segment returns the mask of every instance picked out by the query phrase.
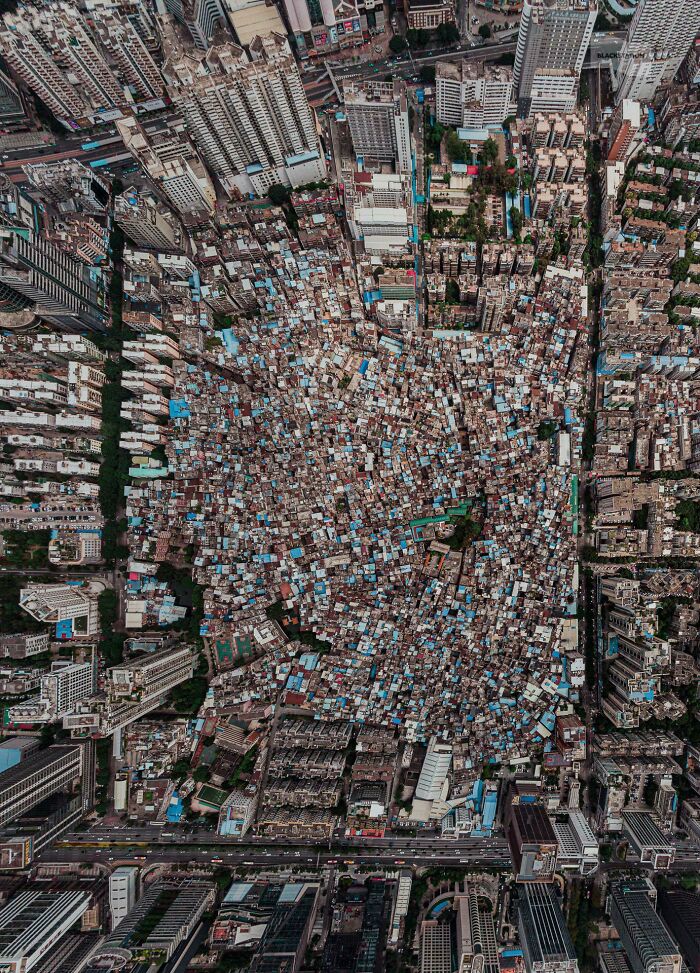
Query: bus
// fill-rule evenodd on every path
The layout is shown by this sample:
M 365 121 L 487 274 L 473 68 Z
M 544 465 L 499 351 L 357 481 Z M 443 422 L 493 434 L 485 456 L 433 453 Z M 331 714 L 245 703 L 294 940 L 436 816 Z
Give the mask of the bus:
M 93 169 L 107 168 L 113 165 L 117 165 L 123 162 L 132 161 L 132 163 L 134 158 L 130 152 L 125 152 L 111 157 L 90 161 L 89 166 Z
M 103 146 L 121 142 L 122 140 L 120 135 L 114 135 L 104 139 L 88 141 L 81 144 L 81 149 L 84 151 L 90 151 Z

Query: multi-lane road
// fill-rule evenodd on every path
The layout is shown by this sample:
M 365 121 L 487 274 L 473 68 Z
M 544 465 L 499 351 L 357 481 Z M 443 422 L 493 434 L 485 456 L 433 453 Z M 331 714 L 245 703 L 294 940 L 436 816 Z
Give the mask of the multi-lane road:
M 420 847 L 400 850 L 384 848 L 365 849 L 343 848 L 337 849 L 285 846 L 233 847 L 229 844 L 205 847 L 191 844 L 186 836 L 183 841 L 172 839 L 167 843 L 156 843 L 146 847 L 126 848 L 122 845 L 114 844 L 104 847 L 82 847 L 64 842 L 41 854 L 41 863 L 78 862 L 99 862 L 109 866 L 124 860 L 138 860 L 153 865 L 160 863 L 177 864 L 191 863 L 236 866 L 276 867 L 285 866 L 319 866 L 343 864 L 361 866 L 402 867 L 430 867 L 511 868 L 511 858 L 507 848 L 461 848 L 443 843 L 433 849 Z
M 106 125 L 90 134 L 67 135 L 41 147 L 31 146 L 6 152 L 11 157 L 0 162 L 0 172 L 7 174 L 13 181 L 20 182 L 25 178 L 21 167 L 25 165 L 55 162 L 64 159 L 77 159 L 85 165 L 126 152 L 123 142 L 112 125 Z M 178 127 L 183 124 L 182 119 L 177 113 L 171 111 L 148 120 L 142 120 L 145 130 L 150 134 Z M 132 158 L 113 167 L 117 169 L 134 164 L 135 159 Z M 91 145 L 95 147 L 82 149 L 82 145 Z
M 330 101 L 336 100 L 344 82 L 351 80 L 383 80 L 388 77 L 408 79 L 417 75 L 421 67 L 434 65 L 439 61 L 447 61 L 459 59 L 478 60 L 492 60 L 513 52 L 515 48 L 511 31 L 503 31 L 496 42 L 483 46 L 481 41 L 472 41 L 445 49 L 426 50 L 356 63 L 322 66 L 307 70 L 303 76 L 303 84 L 310 103 L 317 108 L 324 106 Z
M 517 29 L 510 29 L 501 32 L 490 41 L 484 43 L 479 39 L 472 39 L 446 49 L 405 52 L 397 56 L 354 64 L 320 66 L 305 72 L 303 82 L 307 95 L 314 106 L 320 107 L 337 98 L 338 91 L 346 80 L 384 79 L 389 76 L 406 79 L 417 75 L 421 67 L 432 66 L 441 61 L 462 60 L 487 61 L 515 53 Z M 587 59 L 587 66 L 596 66 L 608 63 L 617 57 L 625 36 L 625 31 L 598 32 L 592 37 Z
M 260 868 L 273 867 L 315 868 L 339 865 L 391 868 L 406 867 L 480 868 L 511 869 L 512 863 L 508 845 L 503 837 L 447 839 L 438 836 L 374 838 L 334 836 L 330 842 L 288 838 L 274 839 L 250 836 L 240 840 L 224 839 L 211 831 L 202 830 L 185 833 L 178 829 L 164 831 L 154 828 L 98 827 L 86 832 L 74 833 L 40 856 L 41 863 L 78 863 L 98 862 L 108 867 L 116 867 L 120 862 L 137 860 L 146 865 L 168 864 L 186 864 Z M 676 860 L 671 870 L 678 873 L 700 869 L 700 848 L 688 842 L 680 842 L 676 850 Z M 616 861 L 601 865 L 602 870 L 647 869 L 636 858 L 627 862 Z
M 42 855 L 42 860 L 64 861 L 98 860 L 113 861 L 125 856 L 140 856 L 152 861 L 218 861 L 233 864 L 251 861 L 258 864 L 330 863 L 347 860 L 357 864 L 410 865 L 441 864 L 448 866 L 461 864 L 485 867 L 511 867 L 509 845 L 501 835 L 484 838 L 465 837 L 450 839 L 435 833 L 373 837 L 346 835 L 340 828 L 329 838 L 312 839 L 288 837 L 274 838 L 249 834 L 242 838 L 224 838 L 212 830 L 199 828 L 187 831 L 179 827 L 165 824 L 158 826 L 110 826 L 97 823 L 87 830 L 70 833 L 49 852 Z M 700 868 L 700 847 L 691 841 L 679 840 L 676 845 L 676 869 Z M 609 863 L 614 868 L 624 867 L 624 863 Z
M 105 827 L 97 825 L 88 831 L 74 833 L 40 856 L 42 862 L 67 862 L 98 861 L 110 865 L 124 858 L 143 858 L 148 863 L 186 863 L 271 866 L 320 865 L 341 863 L 390 867 L 437 865 L 447 867 L 453 866 L 510 868 L 511 858 L 507 844 L 502 837 L 447 839 L 436 836 L 417 837 L 399 836 L 388 838 L 345 837 L 340 831 L 329 840 L 312 840 L 288 838 L 277 839 L 249 836 L 242 839 L 225 839 L 210 830 L 199 830 L 186 833 L 180 829 Z

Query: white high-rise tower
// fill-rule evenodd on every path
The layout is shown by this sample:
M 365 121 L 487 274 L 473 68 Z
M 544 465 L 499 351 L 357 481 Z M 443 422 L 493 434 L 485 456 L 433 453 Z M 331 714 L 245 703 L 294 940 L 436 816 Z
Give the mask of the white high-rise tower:
M 171 82 L 174 100 L 184 114 L 189 134 L 209 169 L 228 190 L 235 186 L 241 192 L 263 195 L 272 184 L 297 186 L 322 179 L 326 176 L 325 158 L 321 149 L 314 116 L 303 88 L 297 66 L 285 40 L 275 34 L 254 38 L 249 45 L 252 62 L 242 50 L 229 43 L 211 47 L 199 61 L 194 57 L 173 58 L 164 69 Z
M 640 0 L 632 20 L 618 63 L 616 99 L 618 104 L 625 99 L 648 101 L 653 98 L 659 86 L 672 80 L 700 29 L 700 0 L 690 0 L 685 4 L 673 3 L 669 0 Z
M 580 75 L 593 31 L 598 9 L 596 0 L 525 0 L 522 12 L 514 64 L 514 84 L 517 91 L 519 116 L 525 117 L 537 111 L 568 111 L 574 107 Z
M 370 81 L 345 82 L 344 91 L 345 112 L 348 122 L 354 151 L 358 158 L 392 162 L 397 172 L 411 172 L 411 149 L 408 104 L 405 84 L 401 81 L 387 82 Z

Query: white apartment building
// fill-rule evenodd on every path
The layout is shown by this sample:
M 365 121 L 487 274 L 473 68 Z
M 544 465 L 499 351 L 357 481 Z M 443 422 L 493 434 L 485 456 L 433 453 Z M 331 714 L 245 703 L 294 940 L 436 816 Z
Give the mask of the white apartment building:
M 105 690 L 82 702 L 78 702 L 72 712 L 63 717 L 63 728 L 71 731 L 73 736 L 113 736 L 113 754 L 121 756 L 121 732 L 126 726 L 160 706 L 171 689 L 194 676 L 194 657 L 187 646 L 166 649 L 157 653 L 146 655 L 110 669 L 107 674 Z
M 357 231 L 357 238 L 363 241 L 365 250 L 368 254 L 377 255 L 394 253 L 398 254 L 406 251 L 411 231 L 408 214 L 406 208 L 364 207 L 357 207 L 354 213 L 353 224 Z
M 51 671 L 41 676 L 40 695 L 8 707 L 7 713 L 8 723 L 17 725 L 27 723 L 48 723 L 60 720 L 74 709 L 79 702 L 89 698 L 96 690 L 96 675 L 94 661 L 74 663 L 69 660 L 58 660 L 51 663 Z
M 377 254 L 394 251 L 399 252 L 404 251 L 410 236 L 413 220 L 411 180 L 407 174 L 360 171 L 354 170 L 345 178 L 345 205 L 349 228 L 355 240 L 365 239 L 365 248 L 368 253 Z
M 573 70 L 543 69 L 535 73 L 532 80 L 530 110 L 531 116 L 538 112 L 547 113 L 562 113 L 571 111 L 575 108 L 577 101 L 579 77 Z
M 660 85 L 671 82 L 700 30 L 700 0 L 689 0 L 688 4 L 673 3 L 668 0 L 641 0 L 636 7 L 618 63 L 616 75 L 616 103 L 629 99 L 645 102 L 652 100 Z
M 6 973 L 31 973 L 57 945 L 88 909 L 90 898 L 89 892 L 73 891 L 58 892 L 33 890 L 17 894 L 0 912 L 0 968 Z
M 112 872 L 109 878 L 109 901 L 111 917 L 111 926 L 112 932 L 132 909 L 137 901 L 138 878 L 139 868 L 134 866 L 120 866 Z
M 560 870 L 573 871 L 585 876 L 590 875 L 597 870 L 599 863 L 599 846 L 584 814 L 578 809 L 569 809 L 565 813 L 549 816 L 557 841 L 557 863 Z
M 42 677 L 41 686 L 41 700 L 46 709 L 51 712 L 54 718 L 62 718 L 64 714 L 72 710 L 78 701 L 89 697 L 95 691 L 96 685 L 95 665 L 93 661 L 77 663 L 66 660 L 57 660 L 52 663 L 50 672 Z
M 158 142 L 150 138 L 135 117 L 116 120 L 115 124 L 127 148 L 142 164 L 149 176 L 176 211 L 183 215 L 197 214 L 210 215 L 214 211 L 216 203 L 216 190 L 206 169 L 190 143 L 178 137 L 168 138 Z
M 53 333 L 55 334 L 39 334 L 34 336 L 32 342 L 32 350 L 34 354 L 46 355 L 51 358 L 64 359 L 69 359 L 88 362 L 93 361 L 103 361 L 107 356 L 91 341 L 82 335 Z
M 65 413 L 56 413 L 55 420 L 56 429 L 67 429 L 99 433 L 101 426 L 100 420 L 97 416 Z
M 354 152 L 358 159 L 369 159 L 393 164 L 397 172 L 411 172 L 411 148 L 407 98 L 405 84 L 401 81 L 388 82 L 366 81 L 347 83 L 344 87 L 344 110 L 349 126 Z
M 73 584 L 39 584 L 31 583 L 20 591 L 20 606 L 36 620 L 43 623 L 57 626 L 57 634 L 59 638 L 63 635 L 93 637 L 100 634 L 100 627 L 97 600 L 98 594 L 105 587 L 96 582 Z
M 49 797 L 61 791 L 72 790 L 82 783 L 84 802 L 91 787 L 91 774 L 94 770 L 91 743 L 84 743 L 52 745 L 33 754 L 25 760 L 0 774 L 0 825 L 4 826 L 14 821 Z
M 0 48 L 7 63 L 18 77 L 42 100 L 56 117 L 61 120 L 73 120 L 83 116 L 88 107 L 76 87 L 71 84 L 63 72 L 54 62 L 35 37 L 28 31 L 1 30 L 0 35 Z
M 15 634 L 0 635 L 0 658 L 26 659 L 49 650 L 49 640 L 48 633 L 30 634 L 19 633 Z
M 123 342 L 123 356 L 135 364 L 144 366 L 157 364 L 158 357 L 172 358 L 174 360 L 180 359 L 179 345 L 169 336 L 156 333 L 143 335 L 140 339 Z
M 511 68 L 486 65 L 479 65 L 465 61 L 460 63 L 440 62 L 436 65 L 436 118 L 439 123 L 456 127 L 481 128 L 500 126 L 509 115 L 515 114 L 513 78 Z
M 543 72 L 561 71 L 573 73 L 577 85 L 593 31 L 598 9 L 597 0 L 525 0 L 521 16 L 513 73 L 518 102 L 518 114 L 522 117 L 527 117 L 532 113 L 532 93 L 536 75 L 542 87 Z M 554 78 L 550 77 L 548 84 L 548 98 L 554 98 Z M 562 75 L 560 83 L 566 92 L 569 83 Z
M 100 411 L 102 396 L 101 389 L 107 379 L 103 370 L 95 368 L 91 365 L 72 360 L 68 365 L 68 404 L 73 407 L 95 412 Z
M 5 28 L 0 35 L 0 44 L 10 65 L 35 93 L 41 97 L 48 95 L 47 105 L 61 120 L 67 122 L 89 117 L 95 112 L 125 107 L 128 102 L 126 93 L 87 29 L 86 23 L 76 8 L 69 3 L 55 1 L 38 8 L 23 8 L 20 13 L 4 15 Z M 73 89 L 73 96 L 66 100 L 64 91 L 69 84 Z M 52 95 L 51 89 L 56 82 L 57 93 Z
M 95 563 L 101 560 L 102 540 L 100 531 L 96 528 L 92 530 L 82 528 L 78 530 L 68 528 L 57 530 L 56 535 L 51 537 L 48 548 L 48 558 L 51 564 L 64 565 Z
M 345 184 L 345 192 L 346 210 L 352 211 L 355 206 L 370 208 L 409 208 L 412 196 L 411 181 L 409 176 L 403 173 L 392 173 L 370 172 L 353 170 Z
M 149 194 L 141 193 L 134 189 L 130 189 L 115 198 L 115 220 L 132 242 L 138 246 L 169 250 L 179 247 L 182 237 L 182 229 L 178 223 L 166 209 L 158 204 L 156 199 Z
M 227 23 L 222 0 L 164 0 L 164 6 L 178 21 L 187 27 L 197 48 L 201 50 L 206 50 L 214 35 L 216 28 Z
M 304 90 L 296 63 L 284 39 L 275 34 L 255 38 L 249 46 L 251 61 L 242 49 L 229 43 L 213 46 L 199 59 L 190 57 L 170 62 L 168 72 L 175 102 L 183 112 L 189 133 L 210 170 L 227 190 L 264 195 L 272 184 L 298 186 L 325 178 L 327 170 L 316 127 L 315 119 Z
M 217 831 L 220 835 L 240 837 L 246 834 L 254 821 L 257 804 L 257 795 L 250 795 L 241 790 L 233 790 L 220 809 Z
M 451 767 L 453 750 L 451 745 L 441 742 L 435 737 L 431 737 L 416 788 L 415 794 L 416 800 L 427 801 L 443 800 L 446 795 L 448 776 Z
M 382 327 L 392 331 L 401 332 L 415 331 L 417 321 L 416 304 L 414 300 L 392 299 L 378 301 L 375 305 L 376 322 Z
M 30 308 L 52 323 L 69 331 L 90 329 L 100 330 L 104 329 L 105 315 L 104 304 L 95 279 L 88 268 L 38 234 L 29 232 L 19 232 L 11 227 L 0 230 L 0 283 L 5 286 L 4 304 L 6 309 L 19 310 Z
M 108 697 L 116 702 L 146 702 L 151 699 L 159 699 L 178 684 L 193 676 L 194 668 L 193 655 L 187 646 L 178 648 L 168 649 L 138 658 L 111 668 L 108 673 L 107 682 Z
M 422 921 L 420 931 L 420 973 L 451 973 L 453 967 L 451 925 L 447 922 L 440 922 L 434 919 Z
M 24 403 L 40 401 L 57 405 L 66 405 L 68 401 L 68 391 L 66 382 L 61 379 L 48 379 L 42 380 L 22 379 L 14 378 L 0 379 L 0 399 L 9 399 Z
M 172 254 L 158 253 L 158 262 L 168 277 L 172 279 L 178 279 L 182 281 L 188 281 L 196 272 L 196 266 L 190 258 L 183 254 Z
M 190 213 L 213 212 L 216 201 L 216 193 L 210 178 L 204 167 L 196 158 L 169 160 L 153 167 L 149 173 L 161 186 L 165 195 L 179 213 L 186 214 Z
M 95 28 L 103 49 L 108 52 L 120 75 L 135 95 L 136 100 L 144 100 L 160 98 L 163 92 L 164 84 L 162 76 L 145 45 L 130 20 L 113 13 L 102 12 L 94 18 Z

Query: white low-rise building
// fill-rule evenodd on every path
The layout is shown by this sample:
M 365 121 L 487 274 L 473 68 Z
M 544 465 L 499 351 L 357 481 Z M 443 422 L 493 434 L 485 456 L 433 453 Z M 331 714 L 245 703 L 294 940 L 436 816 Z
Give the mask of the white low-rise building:
M 556 836 L 558 845 L 557 858 L 558 867 L 565 871 L 575 871 L 584 876 L 590 875 L 597 870 L 599 863 L 599 845 L 583 813 L 577 809 L 569 809 L 562 813 L 549 816 Z

